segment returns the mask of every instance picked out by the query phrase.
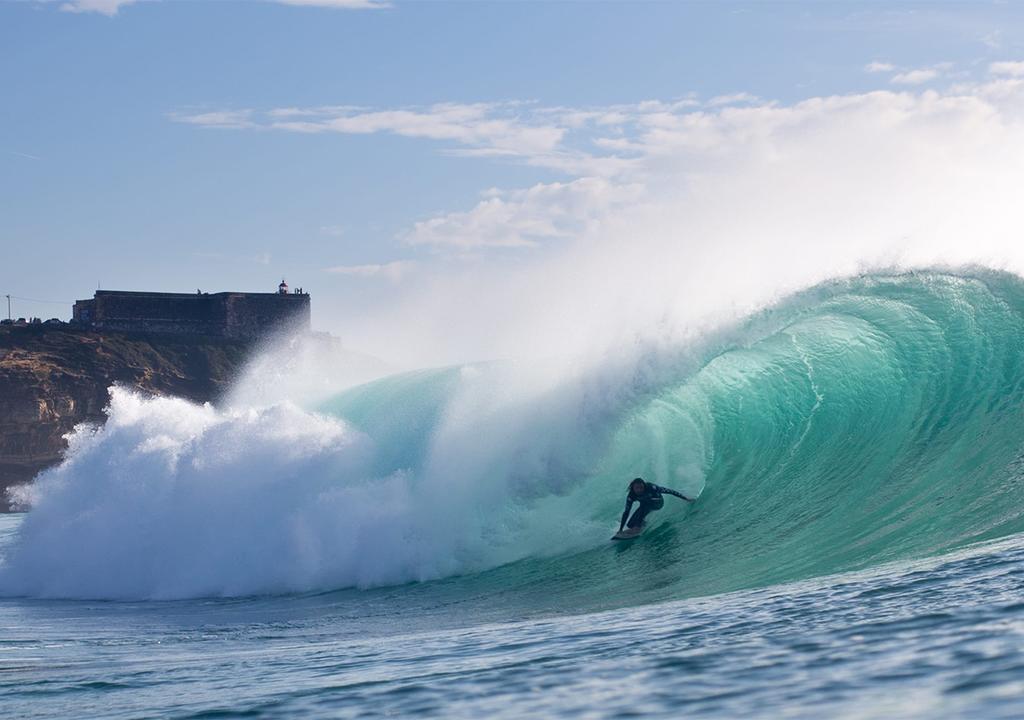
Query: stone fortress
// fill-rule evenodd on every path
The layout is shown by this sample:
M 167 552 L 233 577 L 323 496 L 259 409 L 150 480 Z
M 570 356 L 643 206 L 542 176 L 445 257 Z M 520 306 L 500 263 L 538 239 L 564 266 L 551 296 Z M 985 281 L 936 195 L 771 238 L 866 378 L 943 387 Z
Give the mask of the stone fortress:
M 74 302 L 72 323 L 98 331 L 110 331 L 211 336 L 245 340 L 257 339 L 279 329 L 310 331 L 310 295 L 299 289 L 291 291 L 283 280 L 275 293 L 220 292 L 216 293 L 165 293 L 97 290 L 93 298 Z

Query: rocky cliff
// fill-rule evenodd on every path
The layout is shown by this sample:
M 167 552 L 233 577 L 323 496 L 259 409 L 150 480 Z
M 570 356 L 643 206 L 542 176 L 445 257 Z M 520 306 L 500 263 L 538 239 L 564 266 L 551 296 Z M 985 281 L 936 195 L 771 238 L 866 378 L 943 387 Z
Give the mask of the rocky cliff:
M 29 481 L 36 473 L 58 461 L 65 446 L 63 436 L 80 422 L 103 422 L 109 386 L 116 384 L 154 394 L 173 395 L 197 401 L 213 401 L 225 390 L 246 359 L 252 345 L 244 341 L 209 337 L 183 337 L 87 331 L 68 326 L 0 326 L 0 510 L 6 510 L 6 487 Z

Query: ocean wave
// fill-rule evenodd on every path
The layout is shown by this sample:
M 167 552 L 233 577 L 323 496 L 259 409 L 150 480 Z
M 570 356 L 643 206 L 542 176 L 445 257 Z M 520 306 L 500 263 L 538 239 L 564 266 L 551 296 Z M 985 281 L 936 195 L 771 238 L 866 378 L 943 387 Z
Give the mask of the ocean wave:
M 149 599 L 247 595 L 395 584 L 477 573 L 512 563 L 534 582 L 564 582 L 600 590 L 620 581 L 624 569 L 607 538 L 618 519 L 628 479 L 638 475 L 701 498 L 688 514 L 672 500 L 637 546 L 654 550 L 660 595 L 681 596 L 777 583 L 935 553 L 1024 530 L 1021 437 L 1024 422 L 1024 279 L 1005 273 L 977 269 L 867 275 L 827 282 L 779 302 L 742 322 L 667 345 L 654 339 L 584 363 L 493 363 L 407 373 L 355 387 L 327 399 L 219 409 L 113 389 L 105 427 L 76 429 L 64 463 L 42 474 L 20 499 L 32 506 L 0 569 L 0 593 L 8 595 Z

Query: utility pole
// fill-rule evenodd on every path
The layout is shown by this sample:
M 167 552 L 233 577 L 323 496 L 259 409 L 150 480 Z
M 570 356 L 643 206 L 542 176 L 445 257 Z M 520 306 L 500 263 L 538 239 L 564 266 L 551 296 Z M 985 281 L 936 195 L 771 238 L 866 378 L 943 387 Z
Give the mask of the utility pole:
M 8 320 L 12 320 L 11 311 L 11 296 L 12 295 L 8 294 L 6 295 L 8 307 Z

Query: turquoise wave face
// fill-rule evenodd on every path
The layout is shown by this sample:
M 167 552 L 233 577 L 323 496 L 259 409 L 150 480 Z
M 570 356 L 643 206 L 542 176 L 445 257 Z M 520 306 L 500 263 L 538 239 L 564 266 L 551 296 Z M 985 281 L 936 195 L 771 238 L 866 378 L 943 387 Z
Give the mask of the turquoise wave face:
M 618 521 L 628 479 L 637 475 L 702 496 L 692 509 L 669 502 L 643 540 L 628 546 L 602 545 L 554 558 L 528 558 L 479 579 L 511 586 L 538 581 L 567 602 L 593 605 L 586 597 L 602 596 L 624 602 L 623 585 L 648 599 L 703 594 L 794 580 L 934 553 L 1024 530 L 1023 430 L 1024 426 L 1024 281 L 1010 274 L 978 271 L 953 275 L 939 272 L 869 276 L 825 284 L 793 297 L 702 344 L 677 372 L 654 371 L 655 382 L 624 398 L 608 422 L 580 428 L 579 442 L 594 453 L 590 467 L 572 466 L 576 481 L 555 480 L 553 487 L 570 489 L 520 501 L 524 512 L 558 518 L 569 528 L 584 519 L 611 529 Z M 429 454 L 429 435 L 458 381 L 455 369 L 389 379 L 337 397 L 329 408 L 375 436 L 393 437 L 402 464 L 420 465 Z M 401 414 L 376 399 L 404 397 Z
M 633 466 L 664 476 L 664 468 L 691 462 L 694 446 L 702 450 L 707 487 L 692 515 L 678 526 L 671 559 L 687 582 L 731 587 L 774 583 L 942 551 L 968 543 L 1018 532 L 1022 527 L 1022 475 L 1024 288 L 1019 277 L 983 272 L 971 277 L 934 274 L 869 277 L 822 286 L 795 298 L 752 322 L 749 329 L 759 337 L 758 325 L 778 326 L 751 343 L 715 353 L 698 373 L 639 409 L 618 435 L 607 462 L 620 475 Z

